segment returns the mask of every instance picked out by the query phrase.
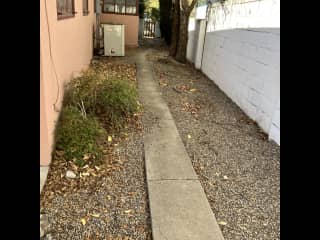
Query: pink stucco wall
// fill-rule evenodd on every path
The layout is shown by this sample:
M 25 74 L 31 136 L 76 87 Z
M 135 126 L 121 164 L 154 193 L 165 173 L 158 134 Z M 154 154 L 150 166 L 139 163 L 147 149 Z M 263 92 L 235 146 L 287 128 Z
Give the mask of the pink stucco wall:
M 125 45 L 128 46 L 133 47 L 137 47 L 138 45 L 138 36 L 139 22 L 139 18 L 138 16 L 126 15 L 115 14 L 111 14 L 107 13 L 109 14 L 101 14 L 101 23 L 123 24 L 125 25 Z
M 51 153 L 54 142 L 54 134 L 55 124 L 57 120 L 63 97 L 63 92 L 64 84 L 68 82 L 74 74 L 78 73 L 89 65 L 93 52 L 93 28 L 95 20 L 93 4 L 93 0 L 89 0 L 89 15 L 83 17 L 82 10 L 82 0 L 75 0 L 75 17 L 61 20 L 57 20 L 56 0 L 41 0 L 40 3 L 40 142 L 40 165 L 49 165 L 51 158 Z M 54 108 L 53 104 L 57 101 L 57 112 Z M 52 59 L 50 56 L 50 41 L 51 47 Z

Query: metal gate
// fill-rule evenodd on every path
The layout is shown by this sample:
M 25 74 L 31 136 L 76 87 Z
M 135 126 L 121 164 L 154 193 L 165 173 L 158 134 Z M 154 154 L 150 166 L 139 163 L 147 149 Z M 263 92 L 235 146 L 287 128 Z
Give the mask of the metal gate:
M 144 20 L 144 34 L 143 36 L 147 38 L 155 38 L 155 27 L 156 23 L 151 20 Z

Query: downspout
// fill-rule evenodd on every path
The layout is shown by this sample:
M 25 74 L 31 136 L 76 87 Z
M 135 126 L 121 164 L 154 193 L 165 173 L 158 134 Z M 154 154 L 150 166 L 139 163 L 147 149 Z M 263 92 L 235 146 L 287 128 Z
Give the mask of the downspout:
M 209 13 L 211 8 L 211 4 L 212 4 L 211 0 L 208 0 L 207 4 L 206 15 L 206 24 L 205 28 L 204 39 L 202 53 L 201 59 L 200 70 L 202 69 L 202 65 L 203 59 L 204 50 L 206 38 L 207 29 L 209 18 Z

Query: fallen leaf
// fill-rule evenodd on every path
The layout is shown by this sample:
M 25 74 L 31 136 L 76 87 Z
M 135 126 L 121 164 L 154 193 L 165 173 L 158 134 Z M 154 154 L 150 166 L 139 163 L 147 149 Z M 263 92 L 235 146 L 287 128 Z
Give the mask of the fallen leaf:
M 95 167 L 97 171 L 101 170 L 102 169 L 97 166 L 95 166 Z
M 110 136 L 108 136 L 108 142 L 111 142 L 112 141 L 112 137 Z
M 84 161 L 88 160 L 90 157 L 88 154 L 85 154 L 83 158 Z
M 98 218 L 101 216 L 98 214 L 91 214 L 91 216 Z
M 123 212 L 127 213 L 131 213 L 133 211 L 131 210 L 127 210 Z
M 82 173 L 82 176 L 90 176 L 90 173 L 86 172 Z
M 82 225 L 86 225 L 87 221 L 85 218 L 82 218 L 81 221 Z
M 228 177 L 227 176 L 223 176 L 223 179 L 228 180 Z
M 222 226 L 227 225 L 227 223 L 223 221 L 218 222 L 219 225 L 224 225 Z
M 193 88 L 195 89 L 191 89 L 188 91 L 192 92 L 197 91 L 197 89 Z
M 191 139 L 191 135 L 187 134 L 189 135 L 187 135 L 188 139 Z

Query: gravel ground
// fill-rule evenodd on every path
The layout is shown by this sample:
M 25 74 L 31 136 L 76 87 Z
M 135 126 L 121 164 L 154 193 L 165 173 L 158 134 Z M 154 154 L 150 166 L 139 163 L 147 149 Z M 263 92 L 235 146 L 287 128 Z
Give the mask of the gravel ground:
M 106 142 L 105 150 L 106 156 L 105 163 L 99 166 L 98 169 L 90 169 L 90 176 L 85 176 L 79 177 L 80 173 L 68 163 L 57 159 L 52 162 L 49 172 L 47 180 L 40 197 L 40 209 L 41 219 L 45 236 L 41 239 L 54 239 L 58 240 L 63 239 L 89 239 L 146 240 L 152 240 L 145 177 L 143 141 L 143 131 L 140 116 L 136 116 L 129 125 L 121 134 L 115 134 L 111 143 Z M 73 170 L 78 176 L 74 179 L 69 179 L 65 177 L 66 170 Z M 89 172 L 88 167 L 82 171 Z
M 42 202 L 42 211 L 49 219 L 51 225 L 49 232 L 53 239 L 151 239 L 151 232 L 145 178 L 143 152 L 142 131 L 138 132 L 134 129 L 130 129 L 128 138 L 124 143 L 120 143 L 115 151 L 119 157 L 112 165 L 112 170 L 100 178 L 96 180 L 95 186 L 85 187 L 78 190 L 74 193 L 69 193 L 65 196 L 57 194 L 50 200 Z M 86 225 L 82 225 L 81 221 L 82 217 L 86 219 Z M 53 171 L 49 174 L 55 174 Z
M 154 50 L 152 54 L 148 55 L 148 59 L 152 62 L 164 98 L 167 102 L 175 121 L 180 134 L 212 208 L 226 240 L 244 239 L 248 240 L 269 239 L 280 239 L 280 147 L 273 142 L 269 142 L 266 136 L 255 123 L 246 116 L 215 84 L 189 65 L 176 64 L 168 59 L 166 51 Z

